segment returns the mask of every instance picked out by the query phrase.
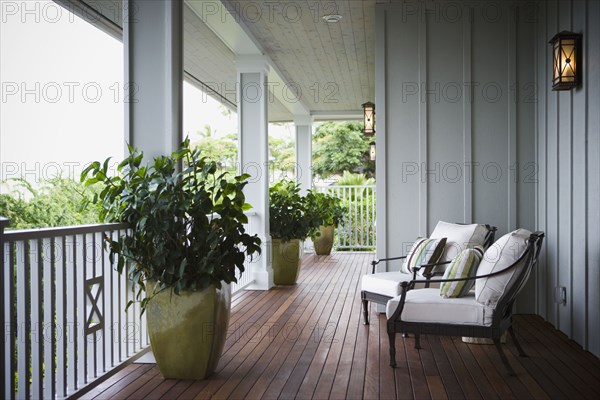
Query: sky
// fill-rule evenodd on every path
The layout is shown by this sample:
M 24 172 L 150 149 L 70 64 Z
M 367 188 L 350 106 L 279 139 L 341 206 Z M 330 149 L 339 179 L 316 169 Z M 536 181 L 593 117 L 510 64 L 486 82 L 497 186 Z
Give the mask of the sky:
M 50 0 L 22 1 L 0 0 L 0 80 L 1 84 L 0 119 L 0 181 L 22 176 L 33 183 L 60 173 L 65 177 L 77 177 L 82 167 L 91 161 L 109 158 L 122 159 L 126 143 L 124 136 L 123 44 Z M 183 130 L 190 138 L 209 124 L 217 136 L 237 132 L 237 114 L 224 115 L 218 102 L 189 84 L 184 83 L 184 103 Z M 271 127 L 276 135 L 292 135 L 291 127 Z

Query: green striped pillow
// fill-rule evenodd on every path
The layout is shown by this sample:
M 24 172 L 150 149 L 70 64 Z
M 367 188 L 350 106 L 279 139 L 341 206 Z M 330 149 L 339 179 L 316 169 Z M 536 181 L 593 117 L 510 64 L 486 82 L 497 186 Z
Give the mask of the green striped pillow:
M 466 249 L 460 252 L 452 261 L 444 274 L 443 279 L 450 279 L 471 277 L 476 275 L 477 269 L 482 258 L 484 251 L 482 246 L 475 246 L 474 248 Z M 468 293 L 475 283 L 475 279 L 468 281 L 463 281 L 443 282 L 440 287 L 440 295 L 445 298 L 456 298 L 464 296 Z
M 401 268 L 401 272 L 412 274 L 412 268 L 425 264 L 437 262 L 444 250 L 446 242 L 446 238 L 437 239 L 417 238 L 406 258 Z

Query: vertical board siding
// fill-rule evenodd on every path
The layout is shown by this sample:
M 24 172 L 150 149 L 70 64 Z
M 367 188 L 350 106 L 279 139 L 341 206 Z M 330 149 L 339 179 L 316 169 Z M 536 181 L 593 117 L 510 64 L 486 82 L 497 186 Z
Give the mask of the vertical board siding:
M 572 232 L 572 276 L 570 289 L 572 306 L 572 338 L 579 343 L 586 343 L 587 314 L 586 295 L 585 290 L 577 290 L 577 288 L 585 288 L 587 267 L 586 254 L 587 249 L 586 236 L 587 227 L 586 208 L 586 199 L 587 193 L 586 182 L 586 164 L 587 160 L 586 147 L 586 118 L 577 118 L 577 110 L 585 110 L 587 93 L 586 84 L 572 94 L 572 111 L 573 115 L 572 122 L 572 188 L 582 188 L 582 190 L 572 190 L 572 222 L 571 226 Z M 578 7 L 573 9 L 572 19 L 573 23 L 572 30 L 576 32 L 586 32 L 585 7 Z
M 428 13 L 427 18 L 427 60 L 426 64 L 428 71 L 425 91 L 427 108 L 427 143 L 422 143 L 427 149 L 427 180 L 421 181 L 427 185 L 427 228 L 424 233 L 430 232 L 440 220 L 446 220 L 448 215 L 455 216 L 460 223 L 464 214 L 464 203 L 463 170 L 462 157 L 456 159 L 456 155 L 462 155 L 464 151 L 463 142 L 464 129 L 463 124 L 464 112 L 463 95 L 463 20 L 437 18 L 434 13 Z M 446 201 L 447 197 L 458 200 L 452 202 Z M 449 64 L 445 60 L 457 60 Z
M 411 240 L 423 231 L 423 211 L 428 231 L 438 219 L 491 223 L 499 228 L 498 236 L 515 227 L 544 230 L 548 236 L 539 262 L 542 267 L 519 299 L 517 312 L 536 312 L 596 355 L 600 355 L 600 207 L 600 111 L 599 57 L 600 49 L 600 2 L 593 0 L 551 0 L 536 2 L 496 3 L 502 14 L 494 22 L 482 16 L 480 3 L 463 3 L 462 11 L 471 7 L 472 17 L 465 11 L 459 20 L 463 34 L 456 36 L 456 25 L 439 19 L 435 9 L 424 11 L 432 3 L 424 2 L 378 5 L 377 23 L 384 24 L 385 52 L 378 55 L 376 62 L 379 69 L 395 75 L 384 82 L 386 92 L 383 109 L 377 117 L 384 122 L 388 157 L 385 162 L 386 175 L 396 177 L 377 187 L 387 201 L 384 214 L 389 221 L 384 232 L 389 257 L 400 246 L 392 244 Z M 552 55 L 547 41 L 560 30 L 573 30 L 583 34 L 583 84 L 573 91 L 561 92 L 551 91 Z M 436 182 L 430 171 L 434 165 L 448 160 L 473 161 L 472 184 L 455 193 L 447 181 Z M 460 104 L 437 102 L 426 91 L 432 83 L 451 81 L 458 74 L 474 83 L 472 101 Z M 440 70 L 437 48 L 444 40 L 447 47 L 446 68 Z M 567 288 L 567 302 L 563 305 L 555 301 L 556 286 Z M 492 91 L 481 93 L 485 84 L 500 88 L 499 99 L 489 99 Z M 445 119 L 447 133 L 442 130 L 440 120 Z M 452 144 L 452 138 L 461 141 L 463 147 Z M 415 174 L 407 174 L 407 167 L 415 168 Z M 414 89 L 419 92 L 412 96 L 406 89 Z M 499 165 L 500 177 L 492 173 Z M 453 112 L 463 117 L 457 121 Z
M 516 67 L 516 80 L 511 91 L 511 100 L 516 108 L 516 116 L 515 157 L 511 167 L 510 179 L 514 182 L 516 191 L 515 228 L 524 227 L 538 230 L 542 229 L 536 223 L 535 206 L 536 187 L 539 181 L 538 169 L 535 161 L 536 143 L 534 134 L 523 134 L 524 132 L 535 133 L 536 118 L 523 118 L 524 115 L 535 116 L 535 107 L 540 95 L 536 93 L 535 76 L 535 55 L 536 41 L 535 37 L 536 9 L 535 4 L 527 2 L 522 7 L 515 9 L 516 33 L 516 57 L 518 61 Z M 530 278 L 519 297 L 516 306 L 516 312 L 532 314 L 536 312 L 536 278 Z M 535 273 L 539 272 L 536 267 Z
M 554 300 L 555 288 L 558 282 L 558 261 L 559 244 L 558 237 L 559 233 L 558 218 L 558 146 L 558 107 L 557 96 L 555 92 L 549 90 L 547 100 L 547 149 L 547 229 L 546 242 L 548 250 L 546 267 L 548 272 L 547 283 L 549 290 L 546 299 L 548 310 L 547 320 L 556 326 L 558 322 L 558 310 Z M 558 30 L 557 17 L 558 12 L 557 7 L 559 3 L 555 0 L 550 0 L 547 5 L 547 23 L 545 37 L 549 39 Z M 548 77 L 552 77 L 551 54 L 549 50 L 546 60 L 543 60 L 548 72 Z M 545 81 L 539 85 L 548 85 Z
M 472 108 L 471 110 L 473 91 L 472 86 L 468 88 L 464 87 L 462 95 L 463 117 L 463 169 L 464 205 L 464 209 L 462 222 L 467 222 L 472 221 L 473 215 L 473 195 L 471 166 L 472 162 Z M 463 66 L 463 82 L 472 82 L 472 28 L 473 12 L 472 8 L 464 6 L 463 9 L 463 43 L 462 54 L 463 58 L 462 62 Z
M 558 327 L 569 336 L 571 336 L 572 296 L 571 284 L 572 262 L 571 256 L 572 252 L 572 235 L 571 231 L 572 217 L 572 123 L 572 91 L 560 91 L 556 92 L 558 104 L 558 167 L 559 171 L 558 180 L 558 240 L 560 244 L 558 260 L 558 286 L 567 288 L 567 303 L 558 307 Z M 565 30 L 569 31 L 572 29 L 571 22 L 571 11 L 570 2 L 560 1 L 558 5 L 558 32 Z
M 586 218 L 588 222 L 587 229 L 587 248 L 586 254 L 588 267 L 587 272 L 587 286 L 578 288 L 586 293 L 587 313 L 588 323 L 586 335 L 587 341 L 587 348 L 600 357 L 600 289 L 600 237 L 600 185 L 600 111 L 600 49 L 600 1 L 586 1 L 587 26 L 588 32 L 585 36 L 584 45 L 586 57 L 585 70 L 593 73 L 588 73 L 584 79 L 587 91 L 585 114 L 587 125 L 587 163 L 586 167 L 587 205 Z
M 377 77 L 378 107 L 378 132 L 385 137 L 386 157 L 382 166 L 388 178 L 385 183 L 377 182 L 378 191 L 387 201 L 379 215 L 384 215 L 387 223 L 379 238 L 385 241 L 385 251 L 378 245 L 378 257 L 402 254 L 402 244 L 412 242 L 417 235 L 428 235 L 439 220 L 493 224 L 499 228 L 498 237 L 517 226 L 535 230 L 535 182 L 519 182 L 519 167 L 528 165 L 535 176 L 534 114 L 533 27 L 534 18 L 520 20 L 521 8 L 533 9 L 531 3 L 483 2 L 464 2 L 458 7 L 437 7 L 432 1 L 378 4 L 376 18 L 380 33 L 378 44 L 384 43 L 385 51 L 377 52 L 376 69 L 394 78 Z M 530 104 L 522 104 L 520 88 L 521 80 L 528 84 Z M 522 41 L 528 42 L 525 50 L 515 46 Z M 526 303 L 528 312 L 534 311 L 534 306 Z M 490 5 L 496 13 L 490 13 L 486 5 Z M 535 292 L 534 284 L 528 290 Z
M 598 290 L 600 286 L 600 206 L 598 200 L 600 196 L 600 123 L 599 119 L 600 101 L 600 32 L 597 22 L 600 18 L 600 3 L 594 0 L 561 0 L 538 3 L 537 44 L 537 83 L 541 99 L 537 106 L 537 160 L 540 173 L 536 199 L 538 228 L 547 231 L 547 251 L 541 262 L 548 276 L 539 273 L 536 277 L 538 313 L 593 354 L 600 355 L 600 296 Z M 556 92 L 551 90 L 551 50 L 547 42 L 553 35 L 562 30 L 571 30 L 583 34 L 583 83 L 572 91 Z M 564 305 L 555 303 L 555 290 L 557 286 L 567 288 L 567 301 Z
M 547 86 L 539 83 L 549 81 L 547 64 L 548 52 L 546 29 L 547 20 L 546 15 L 546 2 L 542 2 L 537 5 L 536 26 L 535 32 L 536 36 L 535 52 L 537 65 L 535 79 L 535 86 L 537 93 L 537 100 L 535 104 L 536 126 L 536 142 L 537 146 L 535 167 L 537 172 L 536 199 L 536 228 L 547 233 L 547 123 L 546 114 L 541 111 L 546 109 L 548 93 Z M 536 286 L 536 313 L 548 320 L 548 307 L 546 300 L 548 294 L 547 283 L 548 276 L 547 259 L 547 245 L 542 247 L 538 262 L 541 267 L 536 269 L 534 277 Z

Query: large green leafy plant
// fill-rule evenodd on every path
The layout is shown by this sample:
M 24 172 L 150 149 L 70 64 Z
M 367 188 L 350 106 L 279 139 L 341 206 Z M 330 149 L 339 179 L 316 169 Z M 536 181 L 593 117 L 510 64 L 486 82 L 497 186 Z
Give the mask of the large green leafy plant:
M 128 275 L 138 286 L 137 296 L 143 310 L 153 294 L 170 289 L 177 295 L 182 291 L 198 291 L 213 285 L 219 289 L 223 283 L 236 282 L 236 268 L 243 273 L 245 257 L 260 253 L 260 239 L 245 232 L 244 224 L 248 222 L 244 211 L 249 208 L 242 190 L 247 183 L 248 175 L 237 176 L 233 181 L 225 179 L 225 174 L 217 174 L 217 165 L 200 156 L 200 150 L 191 150 L 187 139 L 180 149 L 169 156 L 161 156 L 154 159 L 153 163 L 143 165 L 143 153 L 129 147 L 129 155 L 118 165 L 118 175 L 109 176 L 109 159 L 102 163 L 94 162 L 81 173 L 86 185 L 100 184 L 103 188 L 93 201 L 100 205 L 100 217 L 103 221 L 129 223 L 132 232 L 115 240 L 106 237 L 110 250 L 111 261 L 117 260 L 117 269 L 121 274 L 128 265 Z M 145 298 L 146 282 L 153 282 L 154 286 Z
M 347 213 L 347 208 L 342 205 L 342 199 L 326 193 L 314 192 L 310 198 L 309 211 L 313 216 L 319 220 L 319 224 L 325 226 L 332 225 L 337 226 Z
M 270 206 L 270 233 L 273 238 L 280 239 L 284 241 L 288 241 L 292 239 L 299 239 L 303 240 L 315 234 L 320 224 L 319 217 L 310 211 L 310 205 L 314 203 L 314 193 L 310 190 L 304 197 L 300 193 L 300 186 L 292 181 L 281 181 L 270 188 L 269 192 Z

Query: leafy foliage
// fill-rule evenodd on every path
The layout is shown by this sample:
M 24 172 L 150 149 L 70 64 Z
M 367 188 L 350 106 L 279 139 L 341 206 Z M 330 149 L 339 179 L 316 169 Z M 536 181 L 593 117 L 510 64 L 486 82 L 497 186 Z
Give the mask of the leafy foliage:
M 271 154 L 272 160 L 270 160 L 273 170 L 284 172 L 294 172 L 295 168 L 295 146 L 293 141 L 288 138 L 269 137 L 269 149 Z
M 81 179 L 88 185 L 99 183 L 102 189 L 95 201 L 101 206 L 100 217 L 104 221 L 129 223 L 132 233 L 114 240 L 106 237 L 110 250 L 111 261 L 118 260 L 117 268 L 120 274 L 129 263 L 128 275 L 139 287 L 137 295 L 143 310 L 153 294 L 170 288 L 176 295 L 183 291 L 198 291 L 213 285 L 220 288 L 222 282 L 236 282 L 236 268 L 243 272 L 245 257 L 260 253 L 260 238 L 245 233 L 244 224 L 248 222 L 244 211 L 249 208 L 242 190 L 247 183 L 248 175 L 237 176 L 232 182 L 225 179 L 225 173 L 217 174 L 217 164 L 200 156 L 199 149 L 191 150 L 187 139 L 181 149 L 168 156 L 159 156 L 149 165 L 142 165 L 143 154 L 130 147 L 129 154 L 118 166 L 119 176 L 108 177 L 108 159 L 102 164 L 96 161 L 83 171 Z M 147 282 L 155 283 L 150 296 L 142 298 Z M 181 164 L 185 165 L 181 172 L 177 167 Z
M 216 137 L 212 135 L 212 131 L 209 126 L 205 126 L 205 132 L 201 135 L 201 139 L 197 142 L 197 146 L 202 154 L 209 160 L 215 161 L 219 170 L 224 171 L 233 172 L 237 170 L 238 149 L 237 138 L 237 133 L 229 134 L 222 137 Z
M 375 179 L 371 178 L 367 178 L 364 174 L 354 173 L 349 172 L 344 170 L 342 177 L 336 182 L 336 185 L 341 186 L 368 186 L 375 185 Z
M 309 202 L 308 206 L 309 212 L 319 219 L 319 225 L 327 226 L 328 225 L 333 225 L 337 226 L 347 213 L 347 207 L 342 205 L 342 199 L 326 193 L 314 192 L 309 198 Z
M 10 183 L 16 183 L 16 187 L 9 194 L 0 194 L 0 215 L 9 218 L 11 228 L 18 229 L 44 228 L 49 227 L 90 224 L 99 222 L 97 209 L 90 207 L 81 206 L 83 199 L 91 200 L 94 194 L 94 188 L 86 188 L 80 183 L 69 179 L 57 177 L 42 182 L 38 188 L 34 188 L 30 183 L 23 179 L 15 179 Z
M 273 237 L 284 241 L 288 241 L 292 239 L 299 239 L 303 240 L 310 236 L 314 235 L 318 230 L 321 220 L 317 213 L 312 213 L 309 207 L 315 203 L 314 194 L 311 190 L 304 196 L 300 196 L 300 186 L 292 181 L 280 181 L 270 188 L 269 194 L 270 200 L 270 232 Z
M 353 122 L 326 122 L 318 126 L 313 137 L 313 169 L 314 173 L 324 178 L 334 175 L 342 174 L 345 171 L 355 171 L 359 169 L 366 169 L 371 172 L 374 167 L 374 162 L 370 161 L 369 156 L 370 143 L 374 138 L 365 137 L 362 131 L 363 127 L 363 123 Z

